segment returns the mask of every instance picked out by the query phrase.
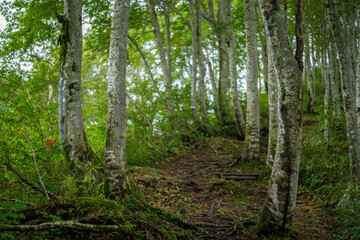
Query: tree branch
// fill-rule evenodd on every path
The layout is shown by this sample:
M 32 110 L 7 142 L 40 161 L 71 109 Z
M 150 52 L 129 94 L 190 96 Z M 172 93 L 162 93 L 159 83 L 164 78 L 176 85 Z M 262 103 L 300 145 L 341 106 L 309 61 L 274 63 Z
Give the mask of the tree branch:
M 191 26 L 189 22 L 183 15 L 180 10 L 176 8 L 172 3 L 170 6 L 174 12 L 175 12 L 182 18 L 185 25 L 189 27 L 188 28 L 190 29 L 191 32 Z
M 21 201 L 16 199 L 12 199 L 4 198 L 1 197 L 0 199 L 1 201 L 14 202 L 27 205 L 30 206 L 36 206 L 35 204 L 28 202 Z
M 58 222 L 49 222 L 36 225 L 12 225 L 0 224 L 0 230 L 5 231 L 21 231 L 25 230 L 30 231 L 39 231 L 52 229 L 57 228 L 73 229 L 76 230 L 85 231 L 100 232 L 105 231 L 109 232 L 116 231 L 130 235 L 132 234 L 130 230 L 123 226 L 119 225 L 102 225 L 86 224 L 80 223 L 76 221 L 60 221 Z
M 54 199 L 58 199 L 58 197 L 54 194 L 50 192 L 46 191 L 45 193 L 44 189 L 43 189 L 34 183 L 32 182 L 27 178 L 20 172 L 16 169 L 8 162 L 5 163 L 5 164 L 10 171 L 11 171 L 18 176 L 20 180 L 28 185 L 33 189 L 45 195 L 46 197 L 46 193 L 50 198 Z
M 153 82 L 154 86 L 159 94 L 160 94 L 158 87 L 153 77 L 153 75 L 146 59 L 142 51 L 137 43 L 134 38 L 133 38 L 128 35 L 129 40 L 133 43 L 141 55 L 145 64 L 146 67 L 148 71 L 152 82 Z

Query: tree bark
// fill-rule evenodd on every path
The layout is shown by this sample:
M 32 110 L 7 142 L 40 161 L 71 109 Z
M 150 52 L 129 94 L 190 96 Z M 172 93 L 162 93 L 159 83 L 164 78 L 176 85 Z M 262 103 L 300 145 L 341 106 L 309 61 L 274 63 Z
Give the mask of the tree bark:
M 63 101 L 65 101 L 60 108 L 64 107 L 65 117 L 61 117 L 60 122 L 64 119 L 66 132 L 66 136 L 65 157 L 78 167 L 83 167 L 78 163 L 93 162 L 98 159 L 97 158 L 91 149 L 87 141 L 84 130 L 82 109 L 81 86 L 81 73 L 82 51 L 82 0 L 64 0 L 64 9 L 65 11 L 64 18 L 60 39 L 60 49 L 61 67 L 60 74 L 64 82 Z
M 306 73 L 307 91 L 308 97 L 307 108 L 307 112 L 309 113 L 313 113 L 313 109 L 314 99 L 312 87 L 311 71 L 310 54 L 310 45 L 309 36 L 307 32 L 306 31 L 305 38 L 306 45 L 305 50 L 305 59 Z
M 341 110 L 338 102 L 339 92 L 339 86 L 338 71 L 337 56 L 334 41 L 332 40 L 330 41 L 329 56 L 329 67 L 330 79 L 331 91 L 332 105 L 336 107 L 335 108 L 333 112 L 333 116 L 335 116 L 340 117 L 341 113 Z
M 213 94 L 213 103 L 214 107 L 215 115 L 218 121 L 220 120 L 219 102 L 218 99 L 218 91 L 215 80 L 214 73 L 213 71 L 211 62 L 208 56 L 207 55 L 206 63 L 207 61 L 208 70 L 211 83 L 212 90 Z
M 205 85 L 205 81 L 204 81 L 206 70 L 204 64 L 205 59 L 202 49 L 202 44 L 201 39 L 202 41 L 201 32 L 201 25 L 200 4 L 201 0 L 195 0 L 196 18 L 196 35 L 197 47 L 197 51 L 199 70 L 199 100 L 201 117 L 203 122 L 207 124 L 209 124 L 210 123 L 207 112 L 206 100 Z
M 230 62 L 231 84 L 231 96 L 233 108 L 234 121 L 236 126 L 237 131 L 239 135 L 240 139 L 244 139 L 246 134 L 246 125 L 244 119 L 243 113 L 242 111 L 238 94 L 239 94 L 238 90 L 237 77 L 237 68 L 236 57 L 237 59 L 236 50 L 236 43 L 234 34 L 232 18 L 231 9 L 231 0 L 226 0 L 227 6 L 229 9 L 228 11 L 230 12 L 229 17 L 229 25 L 228 30 L 230 42 L 229 54 Z
M 270 44 L 271 45 L 269 36 L 267 37 L 268 45 L 267 43 L 268 51 L 268 67 L 269 71 L 268 84 L 268 91 L 269 113 L 269 130 L 268 145 L 267 164 L 270 169 L 273 169 L 276 150 L 277 143 L 278 127 L 278 82 L 276 77 L 275 72 L 273 57 L 271 54 Z
M 340 24 L 336 4 L 334 0 L 327 0 L 327 5 L 329 13 L 329 17 L 334 38 L 340 62 L 341 71 L 342 77 L 342 94 L 343 98 L 346 121 L 348 144 L 349 148 L 350 166 L 350 171 L 351 179 L 354 186 L 359 182 L 360 178 L 360 136 L 359 127 L 357 123 L 356 108 L 355 102 L 354 79 L 354 72 L 352 66 L 351 56 L 348 50 L 346 42 L 344 36 L 343 30 Z
M 258 78 L 258 62 L 257 41 L 256 37 L 257 19 L 257 15 L 255 9 L 255 5 L 254 0 L 245 0 L 244 4 L 245 18 L 246 44 L 246 59 L 247 61 L 246 66 L 247 74 L 246 72 L 247 92 L 247 104 L 246 127 L 246 135 L 244 151 L 244 157 L 249 160 L 256 161 L 259 159 L 259 145 L 260 125 L 259 100 L 257 80 Z
M 266 26 L 267 34 L 271 40 L 271 47 L 276 70 L 276 74 L 279 82 L 279 95 L 278 99 L 279 113 L 279 119 L 277 145 L 273 169 L 270 180 L 270 185 L 259 225 L 259 233 L 266 235 L 268 234 L 283 235 L 288 232 L 291 225 L 295 207 L 298 184 L 299 167 L 301 158 L 301 152 L 302 132 L 301 128 L 302 116 L 302 88 L 301 73 L 296 60 L 292 53 L 289 43 L 284 18 L 282 14 L 279 0 L 261 0 L 260 3 L 264 25 Z
M 261 51 L 263 70 L 262 68 L 264 81 L 265 89 L 266 93 L 268 93 L 268 89 L 269 67 L 268 47 L 266 35 L 266 32 L 265 35 L 261 32 L 260 34 L 261 46 Z
M 168 65 L 168 61 L 165 54 L 163 41 L 160 28 L 155 9 L 155 0 L 148 0 L 150 12 L 151 20 L 152 24 L 154 28 L 155 34 L 161 65 L 162 70 L 165 83 L 166 95 L 166 102 L 167 108 L 170 113 L 174 113 L 174 107 L 172 101 L 172 91 L 171 74 L 170 69 Z
M 326 145 L 329 141 L 329 118 L 328 113 L 329 105 L 330 89 L 330 85 L 328 77 L 327 58 L 327 45 L 325 40 L 324 46 L 324 50 L 323 54 L 324 54 L 323 60 L 324 68 L 324 92 L 324 112 L 325 116 L 324 127 L 324 138 Z
M 66 101 L 64 93 L 64 80 L 62 76 L 62 68 L 60 68 L 59 77 L 58 97 L 59 111 L 59 118 L 58 116 L 59 122 L 59 134 L 60 144 L 61 142 L 62 146 L 66 146 L 66 136 L 67 130 L 65 122 L 65 114 L 66 110 L 65 107 Z
M 193 0 L 189 0 L 189 9 L 191 21 L 192 42 L 192 58 L 191 79 L 191 109 L 194 120 L 198 120 L 197 96 L 197 66 L 198 51 L 197 50 L 197 42 L 196 25 L 196 21 L 195 17 Z
M 126 101 L 126 84 L 127 44 L 128 22 L 130 7 L 130 0 L 117 0 L 115 3 L 112 19 L 110 44 L 109 59 L 108 94 L 108 114 L 107 133 L 105 153 L 105 176 L 108 183 L 109 192 L 106 191 L 108 197 L 119 200 L 127 194 L 130 188 L 127 174 L 125 153 L 127 124 Z
M 303 61 L 304 44 L 303 37 L 303 18 L 302 14 L 303 6 L 303 1 L 301 0 L 296 0 L 295 20 L 296 20 L 295 26 L 296 40 L 296 52 L 295 57 L 298 63 L 299 68 L 302 73 L 303 71 L 304 66 Z
M 227 97 L 228 84 L 229 76 L 229 59 L 227 51 L 226 40 L 227 24 L 228 19 L 227 14 L 228 16 L 228 11 L 226 1 L 219 1 L 218 6 L 218 22 L 217 26 L 222 26 L 218 30 L 217 34 L 219 51 L 219 79 L 218 92 L 219 100 L 220 116 L 221 120 L 220 123 L 225 126 L 228 122 L 229 114 L 229 105 Z

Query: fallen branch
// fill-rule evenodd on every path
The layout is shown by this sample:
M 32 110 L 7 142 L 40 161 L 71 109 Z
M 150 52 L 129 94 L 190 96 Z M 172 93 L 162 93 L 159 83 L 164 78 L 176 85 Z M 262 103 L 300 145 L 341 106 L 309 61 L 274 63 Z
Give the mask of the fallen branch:
M 5 163 L 5 164 L 10 171 L 11 171 L 18 176 L 20 180 L 28 185 L 33 189 L 53 199 L 58 199 L 58 197 L 54 194 L 50 192 L 46 191 L 44 191 L 44 189 L 40 187 L 36 184 L 32 182 L 28 179 L 20 172 L 16 169 L 8 162 Z
M 0 198 L 1 201 L 15 202 L 18 203 L 30 206 L 35 206 L 37 205 L 29 202 L 27 202 L 21 201 L 16 199 Z
M 36 225 L 10 225 L 0 224 L 0 230 L 5 231 L 21 231 L 25 230 L 30 231 L 39 231 L 52 229 L 57 228 L 70 229 L 84 231 L 100 232 L 105 231 L 109 232 L 116 231 L 130 235 L 132 235 L 132 232 L 128 229 L 123 226 L 119 225 L 102 225 L 86 224 L 80 223 L 76 221 L 60 221 L 58 222 L 49 222 Z

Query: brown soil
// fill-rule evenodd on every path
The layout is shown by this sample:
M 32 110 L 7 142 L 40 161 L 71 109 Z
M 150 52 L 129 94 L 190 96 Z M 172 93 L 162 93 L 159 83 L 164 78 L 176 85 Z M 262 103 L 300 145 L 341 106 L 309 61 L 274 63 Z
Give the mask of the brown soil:
M 254 233 L 261 214 L 263 204 L 266 196 L 268 180 L 270 174 L 263 162 L 254 164 L 238 162 L 235 167 L 231 167 L 240 158 L 242 150 L 242 142 L 235 139 L 228 139 L 217 137 L 195 141 L 191 148 L 177 157 L 171 159 L 153 168 L 133 168 L 131 176 L 137 189 L 141 191 L 152 205 L 171 212 L 175 215 L 205 230 L 204 239 L 252 239 L 256 238 Z M 305 200 L 306 196 L 300 194 L 292 228 L 291 237 L 295 239 L 334 239 L 332 231 L 335 220 L 322 208 Z M 260 179 L 235 182 L 217 178 L 216 172 L 226 172 L 257 173 L 261 175 Z M 265 138 L 260 142 L 261 150 L 261 157 L 265 156 L 267 146 Z

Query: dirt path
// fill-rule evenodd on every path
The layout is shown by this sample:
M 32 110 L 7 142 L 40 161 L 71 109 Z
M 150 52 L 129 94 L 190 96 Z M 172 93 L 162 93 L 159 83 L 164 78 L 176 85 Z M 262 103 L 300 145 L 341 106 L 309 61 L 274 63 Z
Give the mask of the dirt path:
M 141 192 L 147 196 L 147 200 L 155 206 L 172 212 L 176 215 L 206 230 L 208 234 L 204 239 L 254 239 L 253 231 L 255 231 L 266 195 L 269 173 L 264 165 L 239 164 L 236 168 L 231 168 L 232 163 L 238 159 L 241 154 L 242 143 L 234 139 L 212 138 L 198 141 L 192 144 L 192 149 L 185 152 L 179 157 L 163 163 L 154 168 L 139 168 L 133 171 L 132 178 L 136 181 Z M 306 196 L 300 196 L 298 202 L 292 234 L 293 239 L 333 239 L 331 229 L 335 221 L 320 208 L 305 201 Z M 224 172 L 259 173 L 262 177 L 257 180 L 249 180 L 237 182 L 217 178 L 217 172 Z M 261 141 L 262 153 L 266 152 L 266 140 Z

